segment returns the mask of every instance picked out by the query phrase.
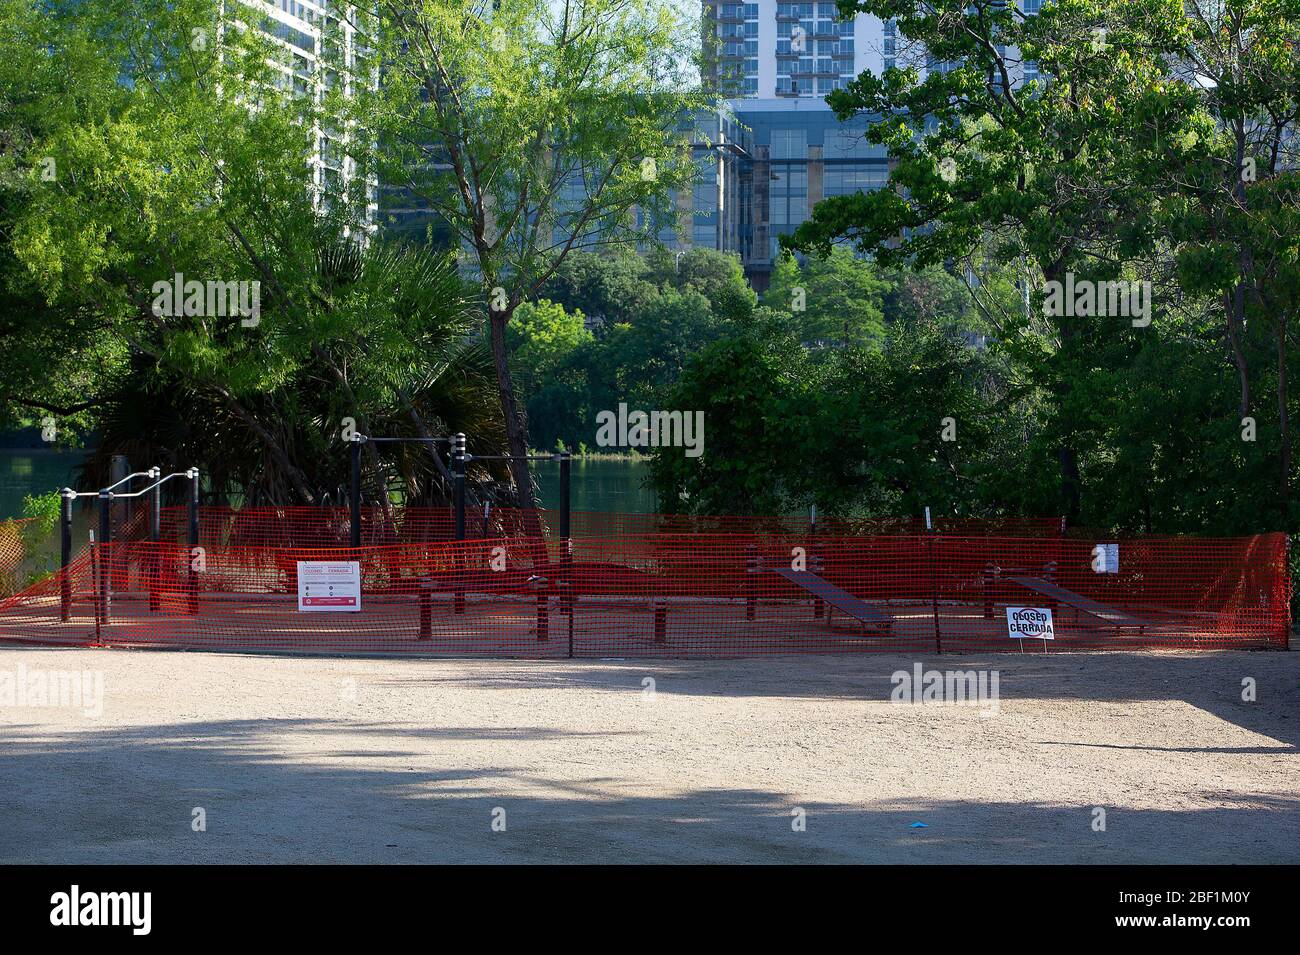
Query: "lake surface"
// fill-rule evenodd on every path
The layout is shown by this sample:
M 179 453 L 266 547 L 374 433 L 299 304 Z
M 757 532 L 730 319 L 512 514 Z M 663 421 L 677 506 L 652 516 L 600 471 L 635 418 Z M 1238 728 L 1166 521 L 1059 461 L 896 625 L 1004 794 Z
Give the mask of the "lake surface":
M 655 495 L 645 484 L 650 470 L 643 460 L 574 459 L 572 463 L 572 506 L 575 511 L 650 513 L 656 512 Z M 24 496 L 46 493 L 71 485 L 86 452 L 7 449 L 0 451 L 0 519 L 22 515 Z M 559 499 L 558 463 L 536 462 L 535 469 L 540 487 L 540 498 L 544 506 L 558 508 Z
M 0 520 L 22 515 L 24 496 L 43 494 L 73 485 L 78 470 L 86 455 L 85 451 L 61 451 L 34 449 L 1 449 L 0 454 Z
M 632 459 L 588 459 L 574 458 L 571 465 L 572 510 L 579 511 L 637 513 L 655 513 L 657 509 L 654 492 L 648 487 L 649 469 L 647 461 Z M 538 481 L 540 501 L 546 508 L 559 508 L 559 464 L 546 462 L 535 462 L 534 466 Z

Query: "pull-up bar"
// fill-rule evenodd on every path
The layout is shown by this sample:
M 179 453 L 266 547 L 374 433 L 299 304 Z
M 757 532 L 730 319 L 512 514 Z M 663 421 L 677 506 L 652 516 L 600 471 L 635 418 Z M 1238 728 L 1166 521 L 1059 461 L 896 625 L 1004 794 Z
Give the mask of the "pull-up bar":
M 64 569 L 61 587 L 61 620 L 68 621 L 71 617 L 71 580 L 66 570 L 71 561 L 73 502 L 80 497 L 97 497 L 100 504 L 100 526 L 93 557 L 96 568 L 96 626 L 111 621 L 111 582 L 108 566 L 109 549 L 112 543 L 111 505 L 114 501 L 139 498 L 151 492 L 149 540 L 156 543 L 160 537 L 161 509 L 161 486 L 174 478 L 183 477 L 191 482 L 188 506 L 190 547 L 198 547 L 199 529 L 199 469 L 194 467 L 161 477 L 161 468 L 153 467 L 147 471 L 136 472 L 98 491 L 78 492 L 66 487 L 61 492 L 61 565 Z M 153 483 L 134 492 L 117 492 L 113 490 L 139 477 L 153 478 Z M 157 610 L 160 604 L 157 586 L 150 587 L 150 610 Z M 150 576 L 155 582 L 158 575 L 158 555 L 155 548 Z
M 355 433 L 351 442 L 350 519 L 350 547 L 361 547 L 361 450 L 364 443 L 416 443 L 435 444 L 449 442 L 455 518 L 455 538 L 462 541 L 466 535 L 465 525 L 466 503 L 465 481 L 467 466 L 471 461 L 506 460 L 553 461 L 560 463 L 560 536 L 566 540 L 570 537 L 571 453 L 567 451 L 542 455 L 472 455 L 466 451 L 466 437 L 464 433 L 457 433 L 449 437 L 444 436 L 419 438 L 395 437 L 371 437 Z

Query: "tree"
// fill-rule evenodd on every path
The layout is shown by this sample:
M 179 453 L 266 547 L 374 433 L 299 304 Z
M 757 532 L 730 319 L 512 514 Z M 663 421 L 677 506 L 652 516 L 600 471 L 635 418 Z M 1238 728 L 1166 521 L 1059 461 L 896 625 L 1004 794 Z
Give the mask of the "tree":
M 737 254 L 705 248 L 692 247 L 683 251 L 676 251 L 656 244 L 647 253 L 648 278 L 661 288 L 671 287 L 680 291 L 693 290 L 708 299 L 712 313 L 720 320 L 744 324 L 748 319 L 758 299 L 745 278 L 742 262 Z
M 1252 404 L 1252 353 L 1265 362 L 1271 350 L 1277 432 L 1277 509 L 1284 520 L 1290 520 L 1290 486 L 1293 470 L 1287 367 L 1288 326 L 1295 307 L 1296 265 L 1300 250 L 1296 227 L 1300 219 L 1300 177 L 1296 173 L 1295 123 L 1300 119 L 1300 73 L 1294 52 L 1300 47 L 1300 4 L 1290 0 L 1237 0 L 1227 3 L 1193 0 L 1185 5 L 1189 37 L 1177 73 L 1195 95 L 1203 120 L 1198 152 L 1171 162 L 1162 184 L 1167 195 L 1162 223 L 1171 232 L 1178 284 L 1191 295 L 1207 296 L 1221 309 L 1223 334 L 1238 378 L 1238 416 L 1242 421 L 1257 414 Z
M 588 387 L 586 374 L 579 357 L 595 342 L 594 336 L 585 328 L 583 312 L 577 310 L 570 312 L 561 305 L 543 299 L 534 303 L 525 302 L 517 309 L 509 330 L 512 372 L 528 397 L 528 414 L 531 436 L 543 447 L 568 438 L 570 444 L 577 445 L 577 435 L 583 432 L 583 412 L 587 410 Z
M 690 148 L 690 126 L 695 112 L 709 101 L 691 72 L 695 25 L 665 0 L 569 0 L 559 5 L 543 0 L 380 0 L 379 38 L 385 73 L 378 95 L 357 97 L 353 117 L 363 141 L 385 143 L 383 171 L 387 181 L 402 184 L 449 224 L 480 284 L 520 504 L 531 508 L 533 497 L 527 462 L 528 429 L 511 377 L 505 329 L 521 303 L 535 298 L 573 250 L 627 247 L 652 236 L 669 217 L 672 190 L 690 187 L 696 175 Z
M 342 436 L 348 418 L 363 435 L 386 430 L 426 437 L 460 422 L 484 451 L 499 449 L 498 419 L 483 413 L 484 352 L 467 343 L 474 320 L 453 262 L 428 251 L 398 251 L 373 242 L 364 249 L 367 166 L 334 183 L 311 159 L 330 145 L 316 134 L 337 119 L 321 98 L 285 92 L 281 48 L 256 31 L 217 30 L 217 6 L 198 0 L 108 0 L 64 9 L 58 17 L 23 17 L 10 6 L 5 28 L 55 75 L 70 61 L 85 83 L 68 92 L 62 78 L 24 89 L 21 111 L 30 133 L 15 151 L 14 166 L 26 171 L 20 187 L 6 193 L 13 266 L 5 286 L 9 296 L 36 290 L 76 362 L 107 355 L 109 372 L 92 378 L 88 401 L 104 434 L 101 451 L 133 448 L 158 459 L 203 465 L 219 488 L 267 501 L 315 503 L 336 492 L 345 469 Z M 382 502 L 395 481 L 407 496 L 423 497 L 441 484 L 441 464 L 426 453 L 388 455 L 366 445 L 367 481 Z M 32 407 L 53 403 L 38 390 L 20 397 Z M 240 310 L 224 298 L 228 286 L 240 287 Z M 55 175 L 44 178 L 42 156 L 52 159 Z M 19 334 L 40 334 L 35 322 L 27 322 Z M 326 58 L 322 72 L 347 64 Z M 26 380 L 34 387 L 41 369 L 31 369 Z
M 816 342 L 879 348 L 884 338 L 883 296 L 889 285 L 879 277 L 874 262 L 855 258 L 848 248 L 837 245 L 826 257 L 812 257 L 799 264 L 790 253 L 784 254 L 776 264 L 769 287 L 764 296 L 764 303 L 772 308 L 787 312 L 792 332 L 804 343 Z
M 1010 479 L 1001 487 L 988 479 L 1021 458 L 996 453 L 1002 430 L 998 372 L 988 355 L 967 349 L 957 337 L 935 326 L 893 326 L 879 349 L 852 347 L 831 351 L 819 362 L 804 352 L 748 334 L 729 338 L 701 350 L 669 393 L 666 406 L 704 411 L 706 455 L 686 459 L 679 448 L 656 449 L 651 474 L 661 501 L 671 508 L 700 513 L 788 513 L 815 504 L 825 513 L 847 516 L 917 514 L 928 504 L 941 513 L 976 513 L 1016 504 L 1029 495 L 1000 500 L 991 487 L 1004 491 L 1016 486 Z M 1029 469 L 1015 468 L 1022 482 Z
M 630 314 L 643 302 L 657 293 L 657 286 L 649 277 L 649 267 L 645 257 L 628 248 L 604 254 L 577 250 L 567 255 L 554 274 L 542 287 L 541 297 L 562 305 L 569 311 L 580 311 L 598 325 L 613 324 L 627 321 Z
M 906 0 L 840 0 L 841 14 L 867 13 L 896 21 L 905 66 L 862 75 L 827 100 L 842 120 L 861 113 L 881 119 L 867 131 L 870 141 L 888 146 L 892 163 L 889 189 L 825 199 L 796 233 L 792 246 L 827 253 L 834 241 L 849 240 L 884 264 L 917 267 L 986 261 L 996 270 L 1022 263 L 1033 267 L 1033 284 L 1063 281 L 1068 273 L 1095 280 L 1118 278 L 1119 265 L 1152 245 L 1155 196 L 1150 188 L 1159 165 L 1193 149 L 1197 124 L 1194 97 L 1165 66 L 1185 45 L 1187 34 L 1180 0 L 1154 0 L 1140 6 L 1107 0 L 1063 0 L 1028 18 L 1001 0 L 939 0 L 916 5 Z M 1043 321 L 1041 291 L 1034 292 L 1033 313 L 1011 313 L 994 331 L 1027 361 L 1036 361 L 1053 396 L 1061 497 L 1070 520 L 1077 520 L 1081 509 L 1079 411 L 1073 385 L 1101 326 L 1086 328 L 1072 318 Z M 1023 61 L 1035 60 L 1047 80 L 1020 85 Z M 1157 139 L 1152 119 L 1159 116 L 1164 137 Z M 920 62 L 931 67 L 921 79 Z

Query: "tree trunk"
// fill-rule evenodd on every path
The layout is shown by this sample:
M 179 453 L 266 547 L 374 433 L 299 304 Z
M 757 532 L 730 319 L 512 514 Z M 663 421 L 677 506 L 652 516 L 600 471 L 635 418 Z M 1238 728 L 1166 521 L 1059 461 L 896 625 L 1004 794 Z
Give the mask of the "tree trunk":
M 1250 390 L 1248 364 L 1240 339 L 1239 331 L 1240 327 L 1238 306 L 1236 300 L 1236 293 L 1226 293 L 1225 298 L 1225 307 L 1228 336 L 1234 365 L 1239 376 L 1239 415 L 1243 418 L 1249 415 L 1250 399 Z M 1244 309 L 1244 298 L 1241 307 Z
M 1287 351 L 1286 346 L 1287 320 L 1285 310 L 1279 310 L 1277 318 L 1277 346 L 1278 376 L 1277 395 L 1279 415 L 1281 459 L 1279 491 L 1282 526 L 1289 526 L 1289 490 L 1292 453 L 1288 408 Z
M 536 507 L 531 480 L 531 474 L 526 457 L 528 453 L 527 423 L 517 403 L 508 362 L 506 346 L 506 325 L 513 310 L 490 311 L 491 344 L 510 457 L 508 462 L 512 478 L 516 486 L 520 507 L 530 511 Z
M 217 385 L 212 385 L 214 392 L 220 396 L 241 421 L 245 423 L 265 445 L 304 504 L 313 505 L 317 503 L 316 497 L 309 485 L 305 474 L 294 464 L 283 448 L 267 428 L 224 387 Z
M 1081 493 L 1078 455 L 1068 434 L 1062 440 L 1057 450 L 1062 507 L 1068 526 L 1077 526 L 1081 513 Z M 1052 386 L 1058 414 L 1068 395 L 1070 386 L 1062 380 L 1067 377 L 1062 375 L 1058 366 Z M 1061 340 L 1061 352 L 1065 352 L 1071 340 L 1077 336 L 1077 330 L 1068 317 L 1063 317 L 1056 323 Z M 1060 259 L 1042 268 L 1045 281 L 1063 281 L 1066 273 L 1066 268 Z M 1060 361 L 1060 351 L 1056 357 Z

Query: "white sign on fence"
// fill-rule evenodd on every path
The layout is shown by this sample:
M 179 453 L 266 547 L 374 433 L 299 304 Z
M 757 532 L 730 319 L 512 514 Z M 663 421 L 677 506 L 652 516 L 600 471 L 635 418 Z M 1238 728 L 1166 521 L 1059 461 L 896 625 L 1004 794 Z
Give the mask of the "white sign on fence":
M 316 612 L 354 612 L 361 610 L 361 587 L 359 563 L 355 561 L 297 561 L 298 596 L 298 610 Z
M 1046 640 L 1055 639 L 1051 608 L 1006 607 L 1008 636 L 1015 639 L 1037 639 Z
M 1119 543 L 1100 543 L 1094 546 L 1092 556 L 1092 566 L 1095 573 L 1119 574 Z

